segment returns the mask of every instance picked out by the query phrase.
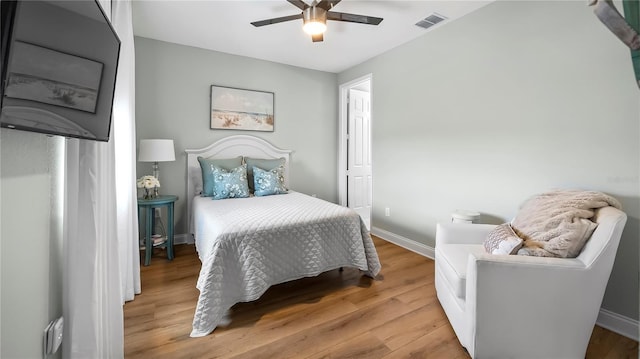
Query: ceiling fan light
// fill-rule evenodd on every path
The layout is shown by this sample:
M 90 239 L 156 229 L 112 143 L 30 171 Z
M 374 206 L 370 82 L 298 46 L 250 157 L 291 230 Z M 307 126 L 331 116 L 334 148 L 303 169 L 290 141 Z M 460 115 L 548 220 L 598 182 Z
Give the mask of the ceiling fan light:
M 326 26 L 327 12 L 323 8 L 312 6 L 303 11 L 303 23 L 304 21 L 303 29 L 307 34 L 312 35 L 316 35 L 323 34 L 326 30 Z
M 319 21 L 309 21 L 304 23 L 303 28 L 303 29 L 307 34 L 312 35 L 316 35 L 321 34 L 325 32 L 327 28 L 326 23 Z

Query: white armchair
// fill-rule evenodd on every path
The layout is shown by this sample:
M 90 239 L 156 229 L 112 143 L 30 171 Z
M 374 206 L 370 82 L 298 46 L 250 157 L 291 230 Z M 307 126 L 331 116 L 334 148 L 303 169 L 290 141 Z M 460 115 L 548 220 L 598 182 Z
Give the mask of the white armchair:
M 614 261 L 622 231 L 626 221 L 626 213 L 612 207 L 605 207 L 598 210 L 594 219 L 598 226 L 577 258 L 556 258 L 487 254 L 482 244 L 487 235 L 495 226 L 484 224 L 462 224 L 456 223 L 438 224 L 435 249 L 436 273 L 435 283 L 438 298 L 460 342 L 473 358 L 584 358 L 593 328 L 595 324 Z

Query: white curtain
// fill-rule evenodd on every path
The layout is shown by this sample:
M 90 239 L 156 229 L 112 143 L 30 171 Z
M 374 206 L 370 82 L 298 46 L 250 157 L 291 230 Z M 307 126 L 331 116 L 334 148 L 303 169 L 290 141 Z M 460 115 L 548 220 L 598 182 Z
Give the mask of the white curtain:
M 117 204 L 118 236 L 122 285 L 122 301 L 134 300 L 134 295 L 141 293 L 140 274 L 140 265 L 138 239 L 137 200 L 135 181 L 136 177 L 135 93 L 135 60 L 131 5 L 130 0 L 113 0 L 111 4 L 112 10 L 112 23 L 121 41 L 121 46 L 117 82 L 114 103 L 114 130 L 113 135 L 116 142 L 115 160 L 117 164 L 116 169 L 116 186 Z
M 63 358 L 123 358 L 123 301 L 133 299 L 133 294 L 140 291 L 136 212 L 134 179 L 135 145 L 133 102 L 133 40 L 131 21 L 131 3 L 127 0 L 113 0 L 114 11 L 112 20 L 122 42 L 110 142 L 105 143 L 85 140 L 68 139 L 66 143 L 65 174 L 64 248 L 65 258 L 63 298 L 63 314 L 65 318 L 65 332 L 63 347 Z M 100 0 L 105 12 L 109 16 L 111 6 L 110 1 Z
M 65 243 L 65 260 L 63 300 L 63 314 L 65 318 L 65 331 L 63 351 L 63 358 L 118 358 L 123 356 L 123 313 L 121 301 L 118 250 L 116 239 L 116 209 L 113 140 L 108 143 L 102 143 L 83 140 L 69 139 L 66 146 L 65 191 L 64 233 Z

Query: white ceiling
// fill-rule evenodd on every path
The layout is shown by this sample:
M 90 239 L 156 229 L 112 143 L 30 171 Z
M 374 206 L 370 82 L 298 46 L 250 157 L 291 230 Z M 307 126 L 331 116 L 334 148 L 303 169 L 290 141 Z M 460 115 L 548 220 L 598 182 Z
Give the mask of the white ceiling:
M 271 18 L 297 14 L 300 10 L 285 0 L 232 1 L 210 0 L 138 0 L 133 2 L 133 22 L 135 35 L 170 42 L 318 70 L 337 73 L 363 62 L 408 41 L 444 26 L 450 22 L 480 8 L 494 0 L 403 1 L 391 0 L 344 0 L 335 6 L 334 11 L 359 14 L 385 18 L 378 26 L 332 21 L 327 21 L 327 28 L 323 42 L 315 43 L 302 31 L 302 20 L 295 20 L 256 28 L 249 22 Z M 448 19 L 427 30 L 414 24 L 435 12 Z

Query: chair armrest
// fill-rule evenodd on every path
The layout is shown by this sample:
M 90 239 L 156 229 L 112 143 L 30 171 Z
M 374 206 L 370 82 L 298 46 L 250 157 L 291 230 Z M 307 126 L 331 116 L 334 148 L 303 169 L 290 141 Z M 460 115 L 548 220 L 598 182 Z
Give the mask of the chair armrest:
M 608 276 L 591 270 L 578 259 L 547 258 L 512 255 L 470 254 L 468 258 L 466 292 L 467 328 L 475 333 L 474 342 L 475 353 L 491 353 L 495 347 L 501 347 L 505 356 L 517 356 L 526 353 L 540 353 L 540 342 L 553 349 L 558 357 L 585 357 L 582 348 L 586 349 L 600 307 Z
M 436 231 L 436 247 L 440 244 L 482 244 L 490 231 L 496 227 L 495 225 L 485 224 L 448 223 L 438 223 Z
M 574 258 L 565 258 L 541 257 L 522 255 L 510 255 L 483 253 L 470 254 L 469 265 L 473 262 L 478 263 L 474 266 L 480 265 L 489 267 L 493 265 L 510 266 L 514 268 L 527 269 L 537 269 L 543 271 L 561 269 L 587 269 L 584 263 L 578 259 Z

